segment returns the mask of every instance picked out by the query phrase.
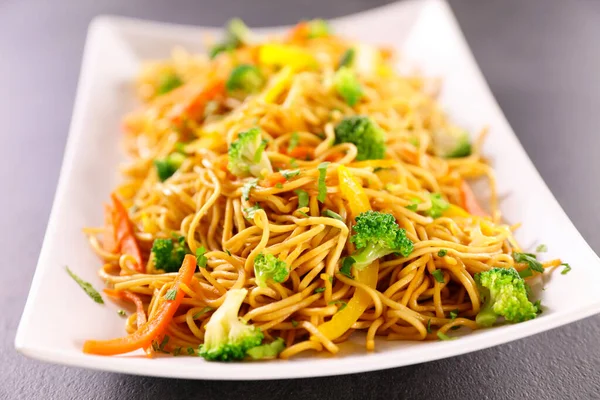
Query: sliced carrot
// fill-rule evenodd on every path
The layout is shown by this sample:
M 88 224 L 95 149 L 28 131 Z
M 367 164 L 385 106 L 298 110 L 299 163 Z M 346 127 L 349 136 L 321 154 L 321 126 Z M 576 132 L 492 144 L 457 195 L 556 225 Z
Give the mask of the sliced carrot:
M 178 287 L 182 284 L 189 285 L 196 269 L 196 258 L 192 255 L 186 255 L 178 274 L 173 283 L 173 287 L 177 292 L 174 300 L 166 300 L 162 301 L 154 315 L 134 333 L 124 337 L 108 340 L 89 340 L 84 343 L 83 350 L 86 354 L 109 355 L 114 355 L 128 353 L 143 348 L 151 346 L 153 341 L 164 334 L 173 317 L 181 303 L 185 293 Z
M 115 227 L 117 247 L 122 254 L 128 254 L 135 258 L 136 262 L 134 269 L 139 272 L 145 272 L 145 268 L 139 246 L 135 237 L 132 225 L 126 209 L 114 193 L 112 193 L 111 198 L 113 202 L 114 214 L 113 222 Z
M 146 323 L 146 316 L 144 308 L 143 303 L 140 297 L 129 291 L 119 291 L 112 289 L 104 289 L 103 291 L 108 295 L 122 300 L 126 300 L 132 302 L 136 307 L 136 321 L 138 329 Z
M 330 153 L 325 157 L 325 161 L 336 162 L 343 158 L 343 155 L 339 153 Z
M 291 157 L 303 160 L 307 158 L 308 157 L 312 158 L 314 153 L 314 148 L 306 146 L 298 146 L 287 152 L 289 153 L 287 154 Z
M 403 148 L 400 152 L 401 156 L 404 158 L 409 162 L 415 164 L 418 162 L 418 155 L 416 151 L 410 150 L 406 148 Z
M 183 95 L 184 99 L 176 103 L 168 112 L 166 116 L 172 122 L 176 124 L 180 123 L 186 119 L 190 119 L 195 120 L 200 118 L 204 112 L 207 102 L 214 99 L 225 92 L 225 82 L 220 79 L 216 79 L 203 86 L 189 86 Z
M 288 35 L 288 40 L 292 42 L 297 42 L 302 41 L 308 38 L 309 34 L 309 26 L 307 21 L 301 21 L 291 29 Z
M 469 214 L 477 216 L 489 216 L 480 205 L 468 183 L 462 179 L 460 188 L 461 194 L 461 198 L 463 205 L 463 207 Z
M 280 173 L 279 172 L 269 175 L 262 180 L 261 181 L 260 185 L 264 187 L 273 187 L 280 183 L 282 184 L 286 182 L 286 178 Z
M 118 251 L 116 238 L 116 234 L 114 226 L 114 209 L 107 204 L 104 204 L 105 217 L 104 226 L 104 232 L 102 240 L 103 249 L 111 253 L 115 253 Z

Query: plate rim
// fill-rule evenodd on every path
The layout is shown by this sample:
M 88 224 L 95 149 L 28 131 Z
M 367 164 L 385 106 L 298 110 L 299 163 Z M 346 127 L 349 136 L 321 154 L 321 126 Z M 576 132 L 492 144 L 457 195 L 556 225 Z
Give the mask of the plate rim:
M 32 317 L 32 307 L 36 300 L 36 293 L 42 282 L 42 276 L 47 269 L 39 262 L 50 252 L 47 237 L 56 230 L 58 206 L 66 194 L 67 171 L 72 167 L 77 145 L 79 127 L 85 107 L 83 100 L 90 84 L 90 65 L 99 49 L 98 37 L 105 25 L 120 24 L 135 28 L 159 27 L 163 30 L 171 30 L 173 34 L 201 29 L 207 31 L 220 31 L 215 27 L 186 25 L 109 15 L 98 15 L 89 23 L 76 93 L 72 117 L 57 186 L 47 227 L 27 299 L 15 337 L 15 350 L 29 357 L 56 364 L 137 375 L 174 378 L 230 380 L 264 380 L 265 372 L 263 368 L 251 368 L 247 365 L 236 364 L 237 372 L 231 376 L 222 376 L 220 370 L 184 368 L 161 369 L 162 363 L 148 369 L 147 359 L 133 356 L 107 357 L 67 353 L 29 343 L 24 339 L 24 332 L 27 326 L 27 320 Z M 394 368 L 422 363 L 460 355 L 511 342 L 585 318 L 600 312 L 600 300 L 581 306 L 562 310 L 558 313 L 527 322 L 527 330 L 518 325 L 509 326 L 501 332 L 494 331 L 471 338 L 469 346 L 460 346 L 460 341 L 428 343 L 438 347 L 437 352 L 431 352 L 426 356 L 414 357 L 418 349 L 402 349 L 412 355 L 407 360 L 399 361 L 391 357 L 377 357 L 377 352 L 372 356 L 361 357 L 361 363 L 353 363 L 341 358 L 329 358 L 323 369 L 286 368 L 284 363 L 271 363 L 269 379 L 288 379 L 340 375 Z M 411 0 L 401 3 L 393 3 L 337 18 L 330 19 L 336 21 L 358 17 L 366 17 L 370 14 L 408 4 L 420 3 L 420 14 L 425 8 L 435 6 L 441 8 L 458 35 L 459 44 L 465 51 L 464 56 L 469 57 L 476 73 L 474 78 L 483 89 L 487 98 L 501 122 L 513 136 L 530 167 L 549 195 L 546 199 L 554 201 L 568 223 L 572 225 L 581 242 L 600 263 L 598 257 L 574 225 L 544 181 L 507 120 L 482 73 L 449 5 L 443 0 Z M 259 28 L 264 31 L 282 29 L 281 25 Z M 201 371 L 201 376 L 194 372 Z

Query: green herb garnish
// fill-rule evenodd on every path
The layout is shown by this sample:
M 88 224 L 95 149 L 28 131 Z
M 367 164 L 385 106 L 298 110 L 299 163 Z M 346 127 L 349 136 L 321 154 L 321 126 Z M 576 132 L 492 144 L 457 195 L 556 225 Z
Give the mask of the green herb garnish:
M 83 280 L 71 271 L 68 266 L 65 266 L 67 272 L 71 277 L 88 295 L 91 298 L 97 303 L 104 304 L 104 302 L 99 292 L 94 289 L 90 283 Z
M 205 307 L 193 315 L 193 319 L 195 320 L 199 318 L 203 315 L 209 312 L 214 310 L 214 308 L 210 307 L 206 306 L 208 307 Z

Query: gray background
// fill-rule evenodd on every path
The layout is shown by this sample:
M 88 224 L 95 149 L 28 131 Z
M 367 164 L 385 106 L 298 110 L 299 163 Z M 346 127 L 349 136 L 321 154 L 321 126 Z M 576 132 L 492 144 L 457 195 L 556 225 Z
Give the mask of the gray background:
M 45 230 L 58 177 L 72 109 L 87 24 L 96 14 L 109 13 L 171 22 L 220 26 L 229 16 L 241 16 L 251 25 L 292 23 L 301 18 L 340 16 L 380 5 L 386 1 L 346 0 L 325 1 L 293 0 L 269 7 L 269 0 L 251 1 L 85 0 L 67 1 L 0 0 L 0 205 L 0 256 L 3 271 L 0 286 L 0 399 L 43 399 L 158 398 L 162 399 L 207 398 L 265 399 L 280 398 L 387 398 L 472 399 L 528 398 L 585 399 L 600 398 L 600 315 L 517 342 L 442 361 L 377 372 L 337 377 L 282 381 L 245 382 L 184 381 L 138 377 L 48 365 L 19 356 L 13 349 L 14 334 L 23 308 Z M 600 250 L 600 204 L 598 196 L 600 101 L 598 74 L 600 70 L 600 1 L 521 0 L 450 0 L 450 4 L 495 95 L 529 155 L 576 226 L 596 251 Z

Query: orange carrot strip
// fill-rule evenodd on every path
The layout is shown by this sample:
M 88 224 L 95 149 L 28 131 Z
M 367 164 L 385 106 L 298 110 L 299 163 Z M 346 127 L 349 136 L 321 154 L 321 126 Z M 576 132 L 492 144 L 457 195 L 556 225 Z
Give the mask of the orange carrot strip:
M 201 117 L 204 111 L 207 102 L 215 98 L 219 95 L 225 92 L 225 81 L 218 79 L 207 83 L 209 84 L 199 87 L 190 87 L 188 91 L 190 93 L 185 93 L 186 98 L 182 101 L 175 104 L 167 114 L 166 117 L 174 123 L 179 123 L 188 118 L 195 120 Z
M 296 158 L 304 160 L 307 156 L 313 157 L 314 152 L 314 148 L 306 146 L 297 146 L 287 153 L 291 157 Z
M 488 215 L 479 204 L 471 188 L 468 183 L 462 179 L 460 188 L 461 194 L 461 199 L 463 204 L 463 208 L 472 215 L 479 216 L 486 216 Z
M 269 175 L 262 180 L 261 181 L 260 185 L 264 187 L 273 187 L 277 185 L 278 183 L 282 183 L 282 184 L 286 182 L 286 178 L 280 173 L 279 172 Z
M 114 211 L 108 204 L 104 204 L 105 217 L 104 226 L 104 232 L 102 241 L 103 249 L 111 253 L 116 253 L 118 250 L 116 243 L 116 233 L 114 227 Z
M 146 316 L 144 308 L 143 303 L 140 297 L 129 291 L 119 291 L 112 289 L 104 289 L 103 292 L 112 297 L 118 298 L 122 300 L 127 300 L 133 303 L 136 307 L 136 321 L 138 329 L 146 323 Z
M 301 21 L 290 30 L 288 34 L 288 40 L 293 42 L 302 41 L 308 38 L 309 34 L 309 24 L 305 21 Z
M 127 353 L 150 346 L 155 339 L 163 335 L 182 301 L 184 296 L 184 292 L 178 288 L 180 284 L 190 285 L 196 266 L 196 258 L 192 255 L 186 255 L 178 274 L 173 283 L 173 287 L 177 292 L 174 300 L 163 300 L 159 306 L 157 312 L 143 325 L 135 332 L 127 336 L 109 340 L 89 340 L 84 343 L 83 349 L 84 353 L 102 355 L 114 355 Z
M 115 215 L 113 220 L 116 233 L 116 242 L 118 247 L 122 253 L 132 255 L 137 262 L 133 269 L 139 272 L 145 272 L 145 268 L 143 262 L 141 252 L 134 234 L 132 225 L 126 209 L 114 193 L 110 194 L 113 203 Z

